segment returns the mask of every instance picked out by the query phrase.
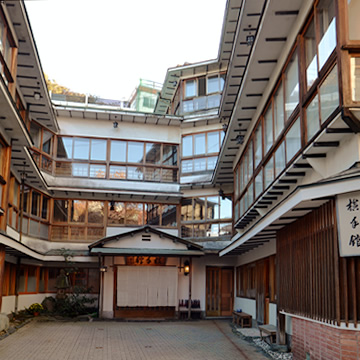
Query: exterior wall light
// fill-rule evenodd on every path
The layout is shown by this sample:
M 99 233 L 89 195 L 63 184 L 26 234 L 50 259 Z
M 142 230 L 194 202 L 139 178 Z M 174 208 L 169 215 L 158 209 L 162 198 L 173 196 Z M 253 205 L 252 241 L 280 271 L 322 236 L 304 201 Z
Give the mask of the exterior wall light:
M 253 35 L 247 35 L 246 38 L 246 42 L 248 46 L 254 45 L 253 44 L 255 40 L 255 36 Z
M 41 94 L 37 92 L 35 92 L 34 95 L 34 99 L 38 101 L 39 99 L 40 101 L 41 95 Z
M 184 263 L 184 274 L 185 276 L 189 275 L 190 271 L 190 264 L 188 260 L 187 259 Z
M 113 122 L 113 127 L 114 129 L 118 128 L 118 122 L 116 121 Z
M 101 266 L 100 268 L 100 272 L 104 272 L 102 273 L 107 272 L 107 266 Z

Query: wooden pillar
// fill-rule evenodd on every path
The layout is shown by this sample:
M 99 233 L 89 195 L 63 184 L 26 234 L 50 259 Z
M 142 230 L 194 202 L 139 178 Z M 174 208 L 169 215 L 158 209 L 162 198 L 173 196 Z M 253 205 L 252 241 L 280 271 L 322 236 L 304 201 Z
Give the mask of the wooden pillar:
M 192 291 L 192 259 L 190 256 L 189 262 L 189 266 L 190 270 L 189 275 L 189 288 L 188 305 L 188 318 L 190 321 L 191 317 L 191 309 Z
M 277 343 L 281 345 L 285 345 L 286 344 L 286 340 L 285 323 L 286 317 L 285 315 L 278 312 L 278 316 L 277 314 L 278 319 L 277 333 Z
M 2 297 L 2 292 L 3 284 L 5 273 L 5 247 L 4 245 L 0 245 L 0 311 L 1 313 Z

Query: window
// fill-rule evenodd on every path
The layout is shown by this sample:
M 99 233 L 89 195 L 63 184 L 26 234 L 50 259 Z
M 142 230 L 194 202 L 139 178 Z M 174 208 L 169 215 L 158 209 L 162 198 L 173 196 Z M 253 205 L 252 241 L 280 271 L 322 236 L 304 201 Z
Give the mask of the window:
M 90 159 L 93 160 L 105 161 L 106 159 L 106 144 L 107 144 L 106 140 L 91 139 L 91 148 Z
M 129 140 L 128 145 L 128 162 L 133 163 L 142 163 L 144 158 L 144 143 L 136 142 L 130 142 Z
M 279 176 L 280 174 L 284 169 L 286 164 L 285 157 L 285 144 L 286 143 L 282 142 L 275 152 L 275 178 Z
M 348 12 L 348 18 L 349 24 L 348 22 L 349 34 L 349 40 L 359 40 L 360 38 L 360 25 L 358 17 L 358 15 L 360 12 L 360 1 L 358 0 L 347 0 Z
M 34 191 L 32 191 L 32 201 L 31 210 L 31 214 L 38 217 L 40 214 L 40 201 L 41 195 L 38 193 Z
M 191 97 L 195 97 L 197 95 L 196 88 L 196 80 L 189 80 L 185 82 L 185 96 L 186 98 Z
M 356 102 L 360 101 L 360 57 L 351 57 L 351 85 L 352 101 Z
M 283 92 L 282 83 L 280 83 L 280 85 L 274 97 L 274 131 L 275 139 L 277 139 L 284 127 L 284 105 Z
M 335 48 L 336 46 L 336 33 L 335 10 L 335 0 L 321 0 L 317 6 L 317 18 L 319 26 L 320 32 L 320 40 L 318 45 L 319 59 L 319 65 L 320 69 L 321 69 Z
M 264 171 L 264 177 L 265 189 L 273 182 L 274 178 L 274 159 L 272 156 L 266 165 L 265 164 Z
M 306 109 L 307 130 L 307 140 L 309 141 L 317 132 L 320 128 L 319 113 L 319 108 L 318 95 L 316 95 L 312 101 L 310 103 Z
M 289 162 L 301 148 L 301 136 L 300 119 L 298 118 L 292 126 L 286 135 L 286 156 L 287 162 Z
M 145 149 L 145 153 L 146 151 L 145 158 L 145 162 L 151 164 L 160 164 L 161 162 L 161 144 L 147 143 L 146 142 Z
M 270 105 L 265 114 L 264 119 L 264 127 L 265 125 L 264 134 L 264 153 L 266 153 L 269 151 L 273 144 L 273 126 L 272 109 L 271 105 Z
M 67 222 L 68 220 L 68 200 L 54 200 L 54 204 L 53 221 L 56 222 Z
M 306 76 L 307 89 L 308 91 L 318 76 L 317 61 L 316 40 L 314 20 L 312 20 L 305 34 L 304 39 L 305 46 Z
M 111 152 L 110 159 L 111 161 L 122 162 L 126 162 L 126 142 L 124 141 L 120 141 L 112 140 L 111 143 Z
M 41 127 L 34 122 L 32 121 L 30 125 L 30 134 L 36 148 L 41 149 Z
M 255 199 L 257 199 L 259 195 L 263 192 L 263 183 L 262 170 L 260 170 L 260 171 L 256 177 L 255 178 Z
M 189 136 L 184 136 L 182 139 L 182 155 L 183 157 L 192 156 L 193 154 L 193 136 L 191 135 Z
M 44 128 L 43 132 L 42 145 L 42 151 L 50 155 L 51 155 L 52 147 L 52 138 L 53 136 L 51 132 L 47 131 Z
M 295 109 L 299 102 L 299 90 L 298 67 L 298 58 L 296 52 L 292 57 L 289 63 L 285 72 L 285 107 L 286 119 L 288 119 Z
M 85 160 L 89 159 L 90 139 L 76 138 L 74 140 L 74 159 L 80 159 Z
M 260 163 L 262 159 L 262 124 L 261 121 L 255 131 L 254 143 L 255 161 L 255 170 L 257 167 Z
M 205 154 L 205 135 L 204 133 L 202 134 L 198 134 L 194 135 L 194 155 L 200 155 Z
M 320 86 L 320 110 L 321 114 L 320 118 L 322 123 L 326 121 L 326 120 L 339 105 L 339 98 L 338 79 L 337 66 L 335 66 L 326 78 L 324 82 Z
M 72 158 L 72 154 L 73 138 L 67 137 L 58 137 L 57 140 L 57 157 L 59 158 L 70 159 Z

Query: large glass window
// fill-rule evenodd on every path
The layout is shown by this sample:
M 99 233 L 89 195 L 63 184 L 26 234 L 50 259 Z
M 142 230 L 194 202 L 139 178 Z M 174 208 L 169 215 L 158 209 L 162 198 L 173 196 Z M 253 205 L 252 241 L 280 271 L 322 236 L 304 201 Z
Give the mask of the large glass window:
M 58 137 L 57 140 L 57 157 L 59 158 L 70 159 L 72 158 L 72 154 L 73 138 L 67 137 Z
M 185 82 L 185 97 L 192 97 L 196 96 L 196 80 L 189 80 Z
M 274 129 L 275 139 L 277 139 L 284 127 L 284 107 L 283 90 L 282 83 L 281 83 L 274 97 Z
M 317 6 L 317 17 L 319 26 L 320 34 L 320 41 L 318 46 L 319 58 L 319 65 L 321 69 L 324 64 L 335 48 L 336 46 L 336 33 L 335 10 L 335 0 L 321 0 Z
M 54 207 L 53 218 L 54 222 L 67 222 L 68 220 L 68 205 L 69 201 L 67 200 L 56 200 L 55 198 L 54 203 Z
M 161 144 L 150 143 L 146 143 L 145 145 L 145 149 L 146 153 L 145 158 L 146 163 L 155 164 L 160 164 L 161 160 Z
M 72 200 L 71 203 L 71 216 L 70 220 L 71 222 L 80 223 L 84 223 L 86 219 L 85 220 L 86 214 L 86 201 L 76 200 Z
M 349 27 L 349 40 L 359 40 L 360 38 L 360 24 L 359 20 L 360 8 L 360 0 L 347 0 L 348 8 L 348 18 L 349 24 L 348 29 Z
M 32 193 L 32 201 L 31 210 L 31 214 L 35 216 L 39 216 L 40 208 L 40 203 L 41 195 L 38 193 L 34 191 Z
M 360 100 L 360 57 L 352 57 L 351 60 L 351 85 L 352 101 L 359 102 Z
M 52 138 L 53 136 L 51 132 L 45 130 L 43 131 L 42 146 L 42 151 L 50 155 L 51 154 L 52 146 Z
M 184 157 L 188 156 L 192 156 L 193 152 L 193 136 L 191 135 L 189 136 L 184 136 L 182 139 L 182 156 Z
M 255 170 L 257 167 L 260 163 L 262 159 L 262 126 L 261 122 L 260 122 L 255 132 L 254 142 L 255 162 Z
M 112 224 L 123 225 L 125 224 L 125 203 L 123 202 L 118 202 L 111 201 L 108 205 L 108 224 Z
M 205 135 L 204 133 L 202 134 L 196 134 L 194 137 L 195 143 L 194 150 L 194 154 L 197 155 L 205 154 Z
M 264 175 L 265 189 L 273 182 L 274 178 L 274 160 L 272 156 L 266 165 L 265 164 L 264 171 Z
M 90 143 L 89 139 L 77 138 L 75 138 L 74 141 L 74 159 L 81 159 L 85 160 L 89 159 L 89 155 Z
M 207 92 L 208 94 L 215 93 L 220 91 L 220 87 L 219 78 L 216 74 L 216 76 L 208 77 L 207 82 Z
M 219 135 L 219 133 L 217 132 L 209 132 L 207 138 L 207 153 L 218 153 L 220 148 Z
M 41 127 L 34 122 L 32 121 L 30 125 L 30 134 L 36 148 L 40 149 L 41 147 Z
M 263 191 L 263 183 L 262 170 L 260 170 L 260 171 L 256 177 L 255 178 L 255 200 Z
M 126 162 L 126 142 L 124 141 L 120 141 L 112 140 L 111 143 L 111 149 L 110 160 L 113 161 L 122 162 Z
M 107 144 L 106 140 L 91 139 L 91 154 L 90 159 L 93 160 L 105 161 L 106 159 L 106 144 Z
M 265 114 L 264 119 L 264 124 L 265 128 L 264 135 L 264 153 L 266 154 L 272 146 L 273 144 L 273 126 L 272 109 L 271 105 L 270 105 Z
M 177 164 L 177 146 L 175 145 L 163 145 L 163 165 L 176 166 Z
M 288 119 L 298 104 L 299 102 L 299 90 L 298 67 L 298 59 L 297 54 L 294 54 L 291 59 L 285 72 L 285 105 L 286 119 Z
M 304 37 L 305 45 L 305 56 L 306 74 L 307 90 L 310 88 L 318 76 L 317 61 L 316 41 L 315 28 L 314 21 L 312 21 L 309 26 L 306 32 Z
M 144 213 L 143 204 L 141 203 L 127 203 L 126 206 L 126 224 L 129 225 L 143 225 L 143 211 Z
M 128 162 L 137 163 L 141 163 L 143 162 L 144 154 L 144 144 L 139 142 L 128 142 Z
M 282 142 L 275 152 L 275 177 L 279 176 L 282 171 L 284 170 L 286 162 L 285 159 L 285 144 L 286 143 Z
M 307 130 L 307 140 L 309 141 L 315 134 L 320 128 L 319 113 L 319 108 L 318 95 L 316 95 L 312 101 L 310 103 L 306 109 Z
M 336 65 L 328 75 L 324 82 L 320 86 L 320 100 L 321 122 L 323 123 L 339 105 L 339 99 L 338 78 L 337 67 Z
M 298 118 L 292 126 L 286 135 L 286 157 L 288 163 L 300 149 L 301 147 L 301 136 L 300 119 Z
M 88 222 L 91 223 L 97 223 L 102 224 L 104 220 L 104 203 L 100 201 L 88 201 Z

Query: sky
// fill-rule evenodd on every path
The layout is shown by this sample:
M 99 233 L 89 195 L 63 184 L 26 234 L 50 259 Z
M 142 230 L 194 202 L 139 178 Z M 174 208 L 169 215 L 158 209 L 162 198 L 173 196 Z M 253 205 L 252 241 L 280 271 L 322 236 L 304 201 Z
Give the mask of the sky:
M 52 79 L 76 92 L 85 93 L 108 99 L 128 99 L 141 79 L 150 80 L 163 83 L 167 69 L 187 62 L 192 63 L 217 58 L 225 8 L 226 0 L 62 0 L 24 0 L 44 72 Z

